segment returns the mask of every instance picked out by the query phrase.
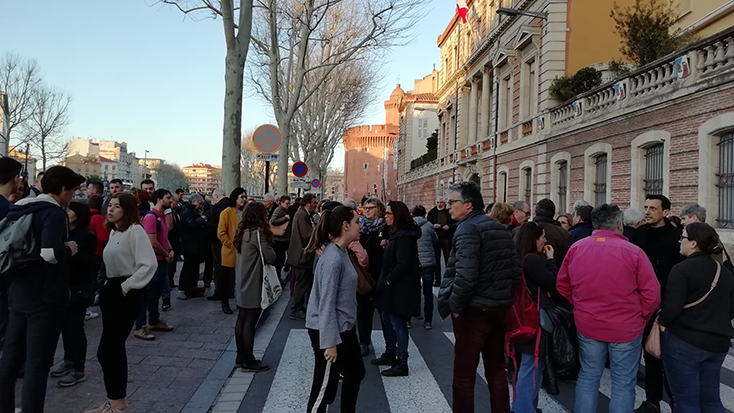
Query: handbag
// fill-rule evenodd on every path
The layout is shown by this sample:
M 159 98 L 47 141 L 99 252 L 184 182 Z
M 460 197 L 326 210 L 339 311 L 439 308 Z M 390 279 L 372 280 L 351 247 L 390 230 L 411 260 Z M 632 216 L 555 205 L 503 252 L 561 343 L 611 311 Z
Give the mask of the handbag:
M 276 225 L 270 224 L 270 228 L 274 236 L 285 236 L 288 226 L 290 221 L 286 221 L 285 223 L 280 225 Z
M 659 315 L 654 322 L 650 333 L 645 343 L 645 350 L 653 356 L 657 358 L 661 358 L 661 332 L 665 331 L 665 327 L 661 326 L 659 322 Z M 684 309 L 691 308 L 703 302 L 710 294 L 716 286 L 720 277 L 721 265 L 717 261 L 717 271 L 708 292 L 697 301 L 684 305 Z
M 266 309 L 276 301 L 277 301 L 283 291 L 276 269 L 273 265 L 269 265 L 265 263 L 260 239 L 260 232 L 258 229 L 257 237 L 263 272 L 263 279 L 261 293 L 261 309 Z
M 369 272 L 360 265 L 356 256 L 350 249 L 348 253 L 351 262 L 357 273 L 358 277 L 357 293 L 361 295 L 366 295 L 373 291 L 375 284 L 375 282 Z

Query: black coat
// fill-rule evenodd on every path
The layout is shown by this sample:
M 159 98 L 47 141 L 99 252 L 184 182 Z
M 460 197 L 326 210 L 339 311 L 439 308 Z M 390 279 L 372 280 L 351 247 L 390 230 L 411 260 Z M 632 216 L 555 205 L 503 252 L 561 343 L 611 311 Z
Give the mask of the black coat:
M 512 305 L 514 292 L 522 274 L 518 257 L 511 236 L 505 227 L 495 219 L 485 215 L 483 211 L 472 211 L 459 222 L 452 244 L 452 248 L 438 297 L 438 309 L 441 317 L 445 318 L 453 312 L 459 314 L 469 307 L 484 310 L 506 309 Z
M 420 315 L 421 307 L 421 276 L 420 272 L 417 242 L 421 235 L 421 230 L 417 226 L 410 230 L 401 230 L 391 235 L 385 248 L 382 271 L 377 282 L 374 305 L 377 309 L 406 317 Z
M 594 230 L 593 224 L 589 222 L 580 222 L 572 227 L 569 232 L 573 237 L 576 242 L 587 237 L 591 236 Z
M 187 255 L 194 255 L 203 254 L 208 243 L 206 226 L 207 222 L 196 210 L 194 204 L 187 204 L 179 208 L 180 214 L 180 235 L 181 245 L 180 249 L 182 254 Z
M 451 228 L 449 230 L 445 230 L 441 228 L 436 229 L 436 233 L 439 239 L 450 239 L 453 237 L 456 227 L 457 221 L 453 220 L 450 215 L 449 211 L 447 209 L 439 210 L 436 206 L 428 212 L 427 217 L 428 221 L 435 225 L 438 224 L 442 226 L 447 225 Z
M 225 197 L 216 204 L 212 206 L 209 210 L 209 215 L 207 218 L 207 234 L 210 242 L 221 248 L 222 244 L 217 235 L 220 215 L 228 206 L 229 202 L 229 198 Z
M 532 220 L 542 225 L 545 231 L 547 242 L 547 244 L 552 246 L 554 249 L 554 258 L 557 263 L 562 264 L 569 249 L 575 241 L 572 235 L 567 231 L 561 227 L 559 223 L 551 218 L 537 216 Z M 517 235 L 516 231 L 515 238 Z
M 381 242 L 388 239 L 388 232 L 389 230 L 387 226 L 384 226 L 379 229 L 368 233 L 362 232 L 360 235 L 360 243 L 367 253 L 369 260 L 369 271 L 372 277 L 377 281 L 382 271 L 385 249 L 381 246 Z
M 96 267 L 94 263 L 97 239 L 96 235 L 87 227 L 76 228 L 70 231 L 69 236 L 69 241 L 75 241 L 77 245 L 77 254 L 73 255 L 69 260 L 69 284 L 72 289 L 78 286 L 84 286 L 90 284 L 94 284 L 97 276 Z
M 638 228 L 634 233 L 632 237 L 631 242 L 641 248 L 647 255 L 652 265 L 661 287 L 661 293 L 664 298 L 670 272 L 674 266 L 682 261 L 685 257 L 680 254 L 680 238 L 682 231 L 674 226 L 665 217 L 665 226 L 658 228 L 653 228 L 649 223 Z

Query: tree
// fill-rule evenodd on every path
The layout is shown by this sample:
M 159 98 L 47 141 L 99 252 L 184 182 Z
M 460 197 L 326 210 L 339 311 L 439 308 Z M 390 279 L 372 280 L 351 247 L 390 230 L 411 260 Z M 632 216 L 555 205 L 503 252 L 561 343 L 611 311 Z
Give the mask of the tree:
M 429 153 L 432 152 L 436 152 L 438 149 L 438 129 L 436 129 L 430 136 L 427 140 L 426 144 L 426 148 Z
M 30 143 L 39 150 L 42 164 L 42 170 L 46 170 L 49 161 L 57 161 L 63 158 L 66 152 L 66 142 L 62 140 L 61 136 L 66 126 L 70 123 L 69 110 L 71 102 L 71 96 L 62 90 L 40 84 L 36 86 L 32 92 L 30 101 L 31 113 L 23 130 L 24 140 Z
M 7 135 L 3 137 L 0 132 L 0 154 L 6 157 L 12 133 L 15 129 L 22 129 L 30 119 L 33 113 L 33 92 L 42 83 L 42 77 L 36 59 L 23 58 L 18 55 L 8 53 L 0 59 L 0 90 L 6 93 L 8 105 L 4 121 L 7 125 Z
M 207 13 L 210 17 L 222 19 L 226 49 L 225 64 L 225 85 L 222 157 L 222 178 L 225 191 L 229 192 L 240 184 L 240 165 L 242 104 L 244 69 L 249 48 L 252 23 L 253 0 L 239 0 L 239 6 L 235 7 L 236 0 L 220 0 L 216 2 L 212 0 L 161 0 L 162 3 L 173 6 L 186 15 L 197 13 Z
M 263 0 L 257 4 L 258 19 L 253 27 L 252 40 L 257 59 L 256 66 L 250 65 L 253 75 L 253 82 L 258 93 L 272 105 L 275 118 L 283 138 L 283 144 L 279 152 L 279 161 L 277 193 L 285 193 L 287 186 L 287 165 L 294 152 L 294 120 L 298 111 L 324 84 L 335 69 L 346 62 L 366 56 L 370 53 L 396 45 L 405 40 L 410 28 L 420 15 L 422 0 Z
M 621 37 L 620 52 L 630 61 L 640 66 L 650 63 L 681 48 L 695 40 L 694 34 L 676 28 L 680 15 L 677 2 L 673 0 L 636 0 L 634 5 L 624 8 L 615 3 L 611 12 L 611 16 L 615 23 L 615 33 Z
M 87 176 L 86 181 L 86 183 L 87 185 L 98 182 L 103 182 L 103 178 L 98 175 L 95 174 Z
M 188 182 L 180 167 L 176 164 L 167 164 L 163 163 L 157 170 L 155 177 L 156 178 L 157 188 L 167 189 L 171 191 L 180 188 L 187 190 L 188 188 Z
M 549 87 L 549 92 L 553 98 L 563 102 L 569 100 L 578 95 L 586 92 L 598 86 L 602 83 L 602 73 L 591 67 L 587 67 L 580 70 L 571 77 L 556 77 Z

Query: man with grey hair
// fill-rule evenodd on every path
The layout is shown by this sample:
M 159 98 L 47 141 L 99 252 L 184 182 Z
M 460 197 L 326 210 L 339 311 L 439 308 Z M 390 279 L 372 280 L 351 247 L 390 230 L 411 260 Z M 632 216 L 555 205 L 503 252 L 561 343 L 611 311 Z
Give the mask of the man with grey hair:
M 698 204 L 687 204 L 682 207 L 679 215 L 681 219 L 681 222 L 684 228 L 689 224 L 694 223 L 706 223 L 706 209 L 702 206 Z
M 343 205 L 353 209 L 356 211 L 357 210 L 359 206 L 355 199 L 349 198 L 345 198 L 343 201 Z
M 266 193 L 263 198 L 263 202 L 268 212 L 268 220 L 271 218 L 274 211 L 277 207 L 278 206 L 272 193 Z
M 623 235 L 630 240 L 635 230 L 646 223 L 645 217 L 645 213 L 639 208 L 631 207 L 624 211 L 624 228 Z
M 643 250 L 626 239 L 623 234 L 624 213 L 615 205 L 604 204 L 592 209 L 591 220 L 595 229 L 591 236 L 576 242 L 569 250 L 557 277 L 556 285 L 558 292 L 573 305 L 578 338 L 581 367 L 576 386 L 575 412 L 596 412 L 600 380 L 603 374 L 608 355 L 611 361 L 612 395 L 609 408 L 609 412 L 629 412 L 634 409 L 635 399 L 636 376 L 639 368 L 643 332 L 648 321 L 660 305 L 660 285 L 649 259 Z
M 516 228 L 529 221 L 531 214 L 531 209 L 529 205 L 524 201 L 518 201 L 513 204 L 514 212 L 512 216 L 512 222 L 508 228 L 511 233 Z

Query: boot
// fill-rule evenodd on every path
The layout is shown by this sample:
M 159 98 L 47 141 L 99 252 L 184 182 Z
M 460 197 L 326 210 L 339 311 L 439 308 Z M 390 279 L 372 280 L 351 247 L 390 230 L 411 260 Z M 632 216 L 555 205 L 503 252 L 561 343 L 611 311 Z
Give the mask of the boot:
M 396 358 L 395 351 L 391 351 L 387 350 L 379 358 L 371 360 L 371 365 L 384 366 L 394 366 L 396 363 Z
M 392 377 L 403 377 L 409 375 L 407 359 L 397 359 L 397 363 L 390 368 L 381 372 L 381 376 Z
M 233 314 L 233 312 L 229 304 L 228 299 L 227 301 L 226 299 L 221 301 L 221 305 L 222 311 L 226 314 Z

